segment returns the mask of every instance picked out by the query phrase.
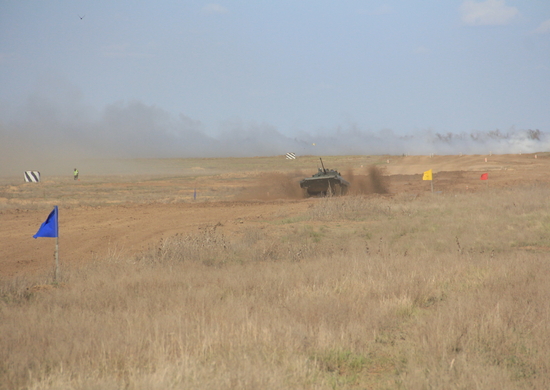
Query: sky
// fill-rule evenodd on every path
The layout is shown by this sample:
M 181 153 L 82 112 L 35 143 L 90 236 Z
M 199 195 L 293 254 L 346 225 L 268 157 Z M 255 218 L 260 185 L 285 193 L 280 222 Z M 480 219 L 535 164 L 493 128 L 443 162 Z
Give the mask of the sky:
M 75 160 L 82 157 L 210 157 L 280 155 L 289 152 L 318 155 L 367 154 L 408 154 L 511 153 L 544 151 L 550 147 L 550 1 L 538 0 L 308 1 L 156 1 L 0 0 L 0 167 L 16 169 L 50 159 Z

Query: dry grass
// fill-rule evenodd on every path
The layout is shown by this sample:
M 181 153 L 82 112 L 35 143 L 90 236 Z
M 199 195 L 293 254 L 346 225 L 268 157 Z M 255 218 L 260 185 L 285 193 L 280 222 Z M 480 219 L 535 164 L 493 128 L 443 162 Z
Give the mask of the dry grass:
M 279 222 L 285 227 L 278 236 L 251 229 L 229 239 L 214 225 L 197 235 L 172 237 L 132 259 L 113 255 L 88 266 L 65 271 L 61 284 L 48 288 L 45 279 L 3 280 L 0 286 L 0 389 L 288 389 L 428 389 L 537 389 L 550 388 L 550 290 L 547 251 L 550 246 L 550 190 L 544 186 L 531 188 L 447 196 L 405 197 L 364 196 L 320 199 L 306 214 Z
M 71 179 L 60 177 L 54 177 L 40 183 L 27 183 L 16 185 L 0 185 L 0 209 L 39 209 L 54 202 L 59 206 L 64 208 L 101 206 L 117 204 L 135 204 L 156 203 L 160 204 L 192 202 L 194 198 L 194 190 L 198 189 L 198 200 L 205 201 L 233 195 L 230 186 L 226 186 L 222 194 L 218 193 L 218 189 L 214 188 L 208 183 L 208 176 L 197 177 L 193 176 L 165 177 L 166 176 L 142 176 L 94 177 L 87 177 L 85 181 L 76 182 Z M 224 177 L 217 179 L 223 182 Z

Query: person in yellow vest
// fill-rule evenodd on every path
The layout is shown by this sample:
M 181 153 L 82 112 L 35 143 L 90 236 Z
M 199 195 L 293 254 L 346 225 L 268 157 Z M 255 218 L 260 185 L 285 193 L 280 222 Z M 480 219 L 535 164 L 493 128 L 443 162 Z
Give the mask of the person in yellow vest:
M 74 173 L 73 171 L 74 179 L 75 180 L 79 179 L 78 178 L 79 173 L 77 169 L 75 167 L 74 169 Z

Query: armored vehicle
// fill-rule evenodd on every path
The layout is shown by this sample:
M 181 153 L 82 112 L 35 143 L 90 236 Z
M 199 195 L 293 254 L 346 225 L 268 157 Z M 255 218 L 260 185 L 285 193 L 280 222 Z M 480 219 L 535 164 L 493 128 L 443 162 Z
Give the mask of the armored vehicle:
M 343 178 L 338 171 L 330 169 L 325 169 L 322 159 L 320 158 L 322 169 L 318 167 L 318 172 L 311 177 L 305 178 L 300 181 L 300 186 L 305 192 L 309 196 L 343 195 L 347 192 L 350 183 Z

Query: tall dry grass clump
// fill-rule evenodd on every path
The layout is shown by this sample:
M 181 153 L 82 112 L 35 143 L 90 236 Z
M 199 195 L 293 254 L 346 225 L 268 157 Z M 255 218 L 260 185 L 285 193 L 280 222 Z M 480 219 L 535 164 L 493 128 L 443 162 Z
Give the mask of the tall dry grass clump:
M 134 258 L 113 257 L 65 272 L 62 283 L 47 289 L 31 288 L 41 280 L 2 280 L 0 287 L 0 388 L 5 389 L 238 389 L 364 389 L 436 389 L 542 389 L 550 386 L 550 295 L 548 251 L 550 244 L 549 188 L 532 188 L 452 196 L 398 197 L 352 197 L 320 199 L 296 221 L 280 221 L 282 229 L 268 233 L 247 229 L 238 235 L 226 236 L 220 226 L 213 226 L 196 235 L 172 237 Z

